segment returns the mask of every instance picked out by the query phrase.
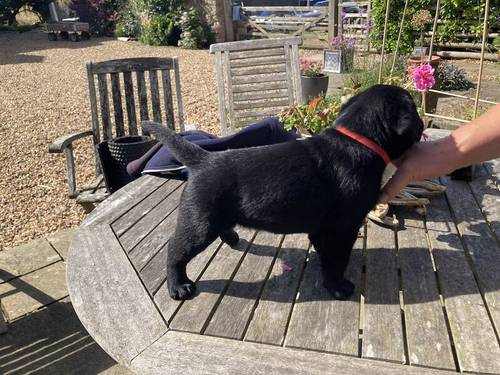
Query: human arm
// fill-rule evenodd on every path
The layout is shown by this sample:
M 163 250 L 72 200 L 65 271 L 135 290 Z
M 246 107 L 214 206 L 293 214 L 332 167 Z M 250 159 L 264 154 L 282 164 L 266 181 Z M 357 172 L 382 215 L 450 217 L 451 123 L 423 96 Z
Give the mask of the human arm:
M 489 160 L 500 156 L 500 104 L 497 104 L 488 111 L 466 125 L 455 130 L 448 136 L 435 141 L 423 142 L 416 144 L 399 159 L 393 162 L 399 167 L 395 174 L 383 189 L 379 199 L 379 203 L 386 203 L 410 182 L 444 175 L 456 169 L 479 162 Z

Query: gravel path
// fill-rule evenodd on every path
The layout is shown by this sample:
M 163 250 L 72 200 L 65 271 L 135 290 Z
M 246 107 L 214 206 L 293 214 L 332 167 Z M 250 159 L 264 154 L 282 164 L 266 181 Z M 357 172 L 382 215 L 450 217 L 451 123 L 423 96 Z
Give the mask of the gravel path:
M 89 129 L 90 122 L 85 63 L 89 61 L 99 61 L 117 58 L 148 56 L 178 56 L 180 61 L 181 80 L 186 122 L 213 133 L 218 133 L 218 115 L 216 94 L 214 57 L 206 50 L 185 50 L 173 47 L 149 47 L 136 42 L 124 42 L 109 38 L 97 38 L 77 43 L 63 41 L 49 42 L 45 34 L 39 31 L 26 33 L 0 32 L 0 247 L 9 247 L 51 232 L 79 224 L 84 217 L 84 211 L 67 196 L 66 168 L 63 154 L 48 154 L 48 144 L 57 137 L 71 132 Z M 94 168 L 90 140 L 83 140 L 78 143 L 76 154 L 78 173 L 78 184 L 92 182 Z

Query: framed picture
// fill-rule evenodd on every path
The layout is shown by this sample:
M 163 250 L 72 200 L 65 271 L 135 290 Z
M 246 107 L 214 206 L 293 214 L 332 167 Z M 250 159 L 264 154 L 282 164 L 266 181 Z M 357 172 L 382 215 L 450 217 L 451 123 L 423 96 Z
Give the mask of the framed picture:
M 342 51 L 340 50 L 326 50 L 325 48 L 324 53 L 324 70 L 325 72 L 336 73 L 341 73 L 342 69 Z

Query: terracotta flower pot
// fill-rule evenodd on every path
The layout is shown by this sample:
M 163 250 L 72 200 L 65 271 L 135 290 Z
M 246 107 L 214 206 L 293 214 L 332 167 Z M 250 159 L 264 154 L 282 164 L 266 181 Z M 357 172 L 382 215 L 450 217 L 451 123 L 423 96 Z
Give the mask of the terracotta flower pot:
M 301 76 L 301 80 L 302 94 L 305 102 L 312 98 L 322 95 L 326 94 L 328 87 L 328 81 L 329 77 L 326 75 L 317 77 L 313 77 Z

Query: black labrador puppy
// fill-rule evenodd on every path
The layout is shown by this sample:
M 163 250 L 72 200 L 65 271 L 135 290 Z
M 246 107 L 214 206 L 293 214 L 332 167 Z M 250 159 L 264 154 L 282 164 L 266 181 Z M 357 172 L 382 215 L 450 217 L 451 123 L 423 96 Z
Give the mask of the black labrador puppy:
M 367 138 L 382 148 L 391 159 L 397 159 L 421 137 L 423 126 L 411 96 L 404 89 L 394 86 L 376 85 L 353 97 L 344 104 L 334 125 L 320 134 L 303 140 L 264 146 L 210 153 L 186 141 L 164 126 L 147 121 L 143 125 L 145 133 L 151 133 L 171 150 L 175 157 L 188 168 L 189 177 L 182 195 L 175 233 L 169 243 L 167 266 L 167 279 L 169 294 L 174 299 L 187 299 L 195 293 L 195 284 L 187 277 L 186 266 L 190 260 L 210 245 L 218 236 L 229 245 L 237 244 L 239 238 L 233 228 L 237 225 L 283 234 L 296 233 L 307 233 L 321 260 L 324 285 L 335 299 L 346 299 L 353 293 L 354 285 L 343 276 L 362 220 L 376 204 L 380 191 L 381 179 L 386 164 L 382 157 L 364 144 L 340 132 L 337 128 L 342 127 Z

